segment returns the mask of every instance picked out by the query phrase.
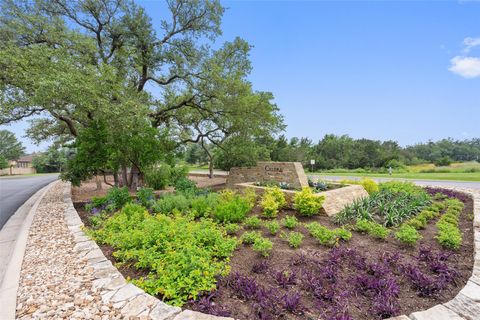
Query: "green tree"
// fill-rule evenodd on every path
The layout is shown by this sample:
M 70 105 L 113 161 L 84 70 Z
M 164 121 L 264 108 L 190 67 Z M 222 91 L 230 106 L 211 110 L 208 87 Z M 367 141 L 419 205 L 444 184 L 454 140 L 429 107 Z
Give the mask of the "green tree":
M 61 172 L 65 165 L 67 160 L 67 149 L 58 149 L 52 146 L 44 153 L 40 153 L 34 156 L 32 160 L 32 165 L 36 170 L 39 174 L 40 173 Z
M 8 168 L 9 165 L 8 161 L 4 156 L 0 155 L 0 169 Z
M 11 160 L 15 160 L 24 154 L 24 148 L 21 143 L 17 139 L 13 133 L 7 130 L 0 130 L 0 154 L 4 159 Z

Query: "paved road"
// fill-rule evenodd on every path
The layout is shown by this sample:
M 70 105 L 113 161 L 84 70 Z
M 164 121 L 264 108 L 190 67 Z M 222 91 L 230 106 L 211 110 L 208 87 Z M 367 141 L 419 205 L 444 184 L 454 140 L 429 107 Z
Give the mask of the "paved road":
M 441 186 L 458 187 L 467 188 L 480 189 L 480 182 L 461 181 L 439 180 L 420 180 L 412 179 L 390 178 L 384 178 L 381 177 L 377 178 L 370 178 L 378 182 L 383 182 L 393 180 L 407 181 L 411 181 L 419 185 L 428 185 Z M 332 180 L 338 181 L 346 179 L 353 180 L 360 180 L 361 177 L 350 176 L 352 177 L 344 176 L 307 175 L 315 179 L 319 179 Z
M 37 191 L 44 186 L 58 178 L 58 174 L 46 174 L 48 175 L 30 176 L 24 176 L 4 177 L 0 178 L 0 229 L 2 229 L 4 225 L 15 211 L 29 198 Z

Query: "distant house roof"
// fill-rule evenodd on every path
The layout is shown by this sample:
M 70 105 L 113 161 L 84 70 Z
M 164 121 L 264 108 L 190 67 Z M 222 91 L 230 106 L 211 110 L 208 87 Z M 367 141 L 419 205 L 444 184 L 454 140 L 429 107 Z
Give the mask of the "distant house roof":
M 26 155 L 22 156 L 17 159 L 17 162 L 32 162 L 32 160 L 35 155 L 36 154 L 29 154 L 31 155 Z

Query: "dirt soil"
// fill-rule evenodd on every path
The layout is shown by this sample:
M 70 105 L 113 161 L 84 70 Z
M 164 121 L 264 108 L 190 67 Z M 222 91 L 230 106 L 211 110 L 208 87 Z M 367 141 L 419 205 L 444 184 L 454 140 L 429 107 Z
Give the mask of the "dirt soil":
M 73 202 L 81 203 L 85 203 L 91 200 L 92 197 L 98 197 L 105 196 L 111 186 L 103 182 L 103 176 L 102 179 L 102 189 L 97 190 L 97 185 L 95 179 L 91 179 L 87 181 L 82 183 L 80 187 L 72 187 L 72 198 Z M 191 175 L 188 178 L 196 182 L 199 188 L 209 188 L 213 190 L 217 190 L 224 187 L 226 182 L 226 177 L 215 177 L 211 179 L 206 176 Z M 154 192 L 158 195 L 167 192 L 174 192 L 174 187 L 168 187 L 164 190 L 158 190 Z M 107 181 L 113 184 L 113 176 L 107 176 Z M 135 196 L 135 192 L 130 192 L 131 196 Z
M 320 305 L 310 292 L 305 290 L 300 280 L 300 268 L 310 263 L 313 270 L 316 264 L 322 264 L 332 249 L 321 245 L 308 232 L 303 225 L 298 225 L 295 230 L 304 233 L 304 239 L 299 249 L 290 248 L 287 242 L 278 235 L 272 236 L 263 226 L 261 230 L 264 236 L 272 240 L 274 250 L 268 258 L 262 258 L 248 246 L 240 245 L 231 259 L 231 274 L 237 272 L 256 279 L 257 283 L 265 287 L 274 289 L 276 294 L 281 297 L 286 293 L 298 292 L 302 294 L 301 301 L 304 310 L 295 314 L 283 312 L 274 315 L 273 319 L 334 319 L 324 313 L 326 306 Z M 411 285 L 410 281 L 400 274 L 395 274 L 395 278 L 400 288 L 398 299 L 400 308 L 398 315 L 427 309 L 437 304 L 449 301 L 464 287 L 472 272 L 473 264 L 473 229 L 471 217 L 473 210 L 473 201 L 468 197 L 460 218 L 459 226 L 463 234 L 463 242 L 461 248 L 453 253 L 447 262 L 448 266 L 454 268 L 459 274 L 454 284 L 450 284 L 441 294 L 433 297 L 420 297 Z M 423 238 L 414 248 L 401 245 L 391 234 L 385 241 L 375 239 L 370 236 L 353 231 L 353 235 L 349 242 L 339 244 L 343 248 L 353 249 L 372 263 L 377 262 L 387 253 L 400 255 L 399 263 L 418 265 L 417 257 L 420 247 L 429 247 L 436 251 L 444 251 L 438 244 L 435 238 L 436 230 L 436 220 L 432 220 L 425 229 L 420 231 Z M 372 298 L 363 295 L 354 290 L 354 284 L 351 279 L 356 275 L 346 262 L 340 264 L 337 281 L 350 293 L 343 299 L 348 299 L 347 310 L 352 319 L 372 319 L 379 318 L 372 314 Z M 220 280 L 214 299 L 214 304 L 223 310 L 227 310 L 231 317 L 241 320 L 257 319 L 252 301 L 243 301 L 227 284 L 227 280 Z M 283 269 L 299 273 L 295 284 L 282 288 L 274 281 L 274 274 Z M 299 222 L 306 223 L 316 221 L 331 228 L 337 228 L 330 217 L 323 214 L 309 218 L 299 218 Z M 118 269 L 126 277 L 136 278 L 147 274 L 125 264 Z M 265 273 L 259 274 L 252 271 L 253 265 L 265 260 L 269 266 Z M 82 202 L 74 205 L 87 226 L 89 214 L 84 211 Z M 106 257 L 115 262 L 112 247 L 100 246 Z M 293 209 L 285 209 L 280 212 L 278 220 L 287 215 L 296 215 Z M 260 214 L 261 210 L 257 205 L 250 214 Z M 186 307 L 199 310 L 198 304 L 192 303 Z M 298 265 L 300 256 L 306 259 Z M 240 229 L 238 235 L 245 231 Z M 281 232 L 289 230 L 282 228 Z

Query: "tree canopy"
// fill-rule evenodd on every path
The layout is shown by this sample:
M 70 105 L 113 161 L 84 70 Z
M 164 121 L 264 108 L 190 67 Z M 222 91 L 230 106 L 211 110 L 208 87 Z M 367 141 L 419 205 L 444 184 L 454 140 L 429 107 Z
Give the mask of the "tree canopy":
M 20 141 L 18 141 L 15 135 L 11 132 L 7 130 L 0 130 L 0 157 L 6 160 L 15 160 L 24 154 L 25 149 Z
M 269 92 L 255 92 L 246 78 L 252 69 L 249 59 L 250 44 L 238 37 L 219 46 L 215 40 L 221 33 L 221 20 L 224 9 L 217 0 L 167 0 L 168 14 L 161 22 L 161 30 L 155 30 L 149 16 L 142 7 L 129 0 L 85 0 L 77 1 L 55 0 L 3 0 L 0 15 L 0 123 L 9 123 L 35 115 L 27 134 L 37 142 L 53 137 L 58 144 L 71 143 L 77 152 L 69 162 L 64 177 L 76 183 L 95 174 L 122 169 L 124 173 L 129 166 L 136 175 L 123 182 L 134 188 L 142 179 L 142 171 L 165 158 L 178 146 L 187 142 L 203 144 L 207 142 L 220 146 L 230 137 L 241 135 L 252 137 L 282 130 L 283 122 Z

